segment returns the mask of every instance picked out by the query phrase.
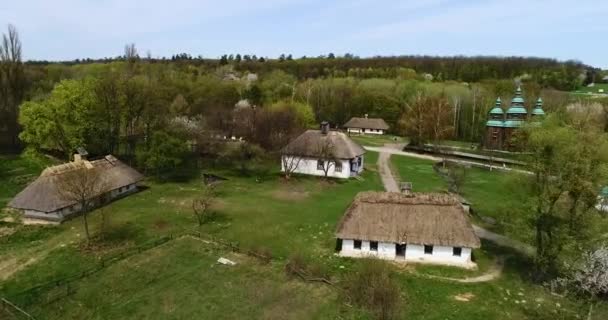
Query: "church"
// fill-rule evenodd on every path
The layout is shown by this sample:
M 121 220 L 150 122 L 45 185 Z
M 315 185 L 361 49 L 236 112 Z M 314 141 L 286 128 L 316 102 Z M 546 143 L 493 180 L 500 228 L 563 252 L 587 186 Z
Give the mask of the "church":
M 529 120 L 533 120 L 541 118 L 545 115 L 542 99 L 539 97 L 533 110 L 529 113 L 525 106 L 525 102 L 522 96 L 522 89 L 518 87 L 509 107 L 505 113 L 502 107 L 500 96 L 496 101 L 495 107 L 490 110 L 488 120 L 486 123 L 486 133 L 484 141 L 484 148 L 495 150 L 509 150 L 513 148 L 512 141 L 513 134 Z

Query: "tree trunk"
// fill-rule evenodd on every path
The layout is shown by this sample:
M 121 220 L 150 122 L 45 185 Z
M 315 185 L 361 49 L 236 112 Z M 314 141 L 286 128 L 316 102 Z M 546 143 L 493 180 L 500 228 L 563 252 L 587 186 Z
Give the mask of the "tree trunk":
M 84 212 L 83 210 L 83 217 L 85 232 L 87 240 L 87 245 L 90 245 L 90 235 L 89 231 L 88 222 L 87 216 L 88 214 L 86 210 L 86 208 Z

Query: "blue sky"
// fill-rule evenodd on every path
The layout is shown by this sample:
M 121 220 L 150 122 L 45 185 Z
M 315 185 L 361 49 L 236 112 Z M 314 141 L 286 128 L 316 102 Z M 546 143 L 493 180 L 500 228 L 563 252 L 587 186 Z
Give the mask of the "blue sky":
M 608 1 L 604 0 L 412 0 L 408 1 L 368 0 L 223 0 L 219 1 L 197 0 L 148 0 L 144 1 L 120 0 L 0 0 L 0 27 L 13 23 L 21 34 L 25 58 L 56 60 L 120 55 L 126 43 L 134 42 L 142 55 L 149 51 L 154 56 L 167 56 L 181 52 L 215 58 L 225 53 L 254 54 L 275 57 L 282 53 L 291 53 L 297 57 L 304 55 L 313 56 L 333 52 L 337 54 L 352 53 L 362 56 L 413 54 L 446 55 L 515 55 L 548 57 L 562 60 L 575 59 L 594 66 L 608 68 Z

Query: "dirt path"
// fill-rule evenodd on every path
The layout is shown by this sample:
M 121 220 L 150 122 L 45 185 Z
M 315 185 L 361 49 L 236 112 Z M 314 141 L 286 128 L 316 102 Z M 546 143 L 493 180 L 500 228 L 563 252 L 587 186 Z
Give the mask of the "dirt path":
M 388 144 L 383 147 L 378 148 L 374 147 L 363 147 L 366 149 L 372 151 L 379 150 L 378 165 L 379 170 L 383 184 L 386 190 L 392 192 L 399 192 L 398 184 L 389 167 L 389 160 L 391 155 L 402 155 L 435 160 L 441 160 L 441 159 L 430 156 L 400 151 L 398 150 L 403 145 L 395 144 Z M 528 255 L 534 254 L 535 250 L 533 247 L 516 240 L 507 237 L 499 234 L 494 233 L 479 226 L 473 224 L 474 231 L 478 237 L 491 241 L 499 245 L 510 248 L 521 253 Z
M 492 281 L 500 277 L 502 273 L 504 266 L 504 257 L 499 257 L 494 264 L 488 271 L 481 275 L 473 277 L 461 278 L 456 278 L 428 275 L 417 273 L 417 275 L 434 279 L 437 279 L 449 281 L 461 283 L 479 283 Z
M 379 155 L 377 164 L 381 179 L 383 183 L 385 190 L 391 192 L 399 192 L 399 188 L 395 178 L 394 178 L 389 165 L 389 161 L 391 154 L 386 152 L 381 152 Z

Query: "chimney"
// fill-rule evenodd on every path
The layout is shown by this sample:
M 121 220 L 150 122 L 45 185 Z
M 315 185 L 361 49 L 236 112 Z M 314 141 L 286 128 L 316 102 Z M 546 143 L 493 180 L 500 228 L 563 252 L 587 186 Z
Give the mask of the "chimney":
M 330 128 L 330 126 L 328 122 L 326 121 L 322 121 L 320 127 L 321 133 L 325 135 L 329 132 Z
M 413 196 L 412 187 L 412 183 L 410 182 L 402 182 L 400 185 L 400 187 L 401 193 L 407 196 Z
M 74 155 L 74 162 L 79 162 L 87 159 L 88 153 L 83 147 L 78 147 L 76 148 L 76 152 Z
M 368 114 L 366 114 L 363 116 L 367 119 L 368 118 Z

